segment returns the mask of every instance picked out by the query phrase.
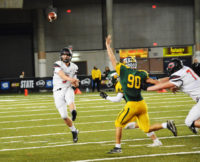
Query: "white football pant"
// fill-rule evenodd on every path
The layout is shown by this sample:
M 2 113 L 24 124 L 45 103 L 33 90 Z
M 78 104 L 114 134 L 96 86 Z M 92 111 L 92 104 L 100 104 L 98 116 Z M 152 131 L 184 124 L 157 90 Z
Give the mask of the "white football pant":
M 53 92 L 54 100 L 57 110 L 58 108 L 59 114 L 60 114 L 62 119 L 66 119 L 68 116 L 67 109 L 67 105 L 69 105 L 74 102 L 74 90 L 70 87 L 66 88 L 62 88 L 61 90 L 59 90 Z
M 200 100 L 196 105 L 195 104 L 189 112 L 185 120 L 185 123 L 189 128 L 195 120 L 200 119 Z

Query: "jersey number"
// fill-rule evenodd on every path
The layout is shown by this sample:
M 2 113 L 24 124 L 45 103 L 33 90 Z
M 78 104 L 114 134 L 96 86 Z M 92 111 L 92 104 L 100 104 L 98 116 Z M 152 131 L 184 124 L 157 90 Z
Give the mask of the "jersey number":
M 128 80 L 127 87 L 129 88 L 133 88 L 133 87 L 137 89 L 139 89 L 141 84 L 141 77 L 139 76 L 135 76 L 131 74 L 128 75 Z
M 193 73 L 189 68 L 186 72 L 191 74 L 194 79 L 197 80 L 197 78 L 196 78 L 194 73 Z

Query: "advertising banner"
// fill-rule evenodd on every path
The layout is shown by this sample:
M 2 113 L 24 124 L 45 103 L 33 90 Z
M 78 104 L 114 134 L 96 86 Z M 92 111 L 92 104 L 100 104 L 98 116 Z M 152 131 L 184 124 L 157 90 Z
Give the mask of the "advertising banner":
M 163 48 L 163 56 L 166 57 L 174 57 L 187 56 L 191 56 L 193 54 L 193 50 L 192 46 L 186 46 L 184 47 L 177 47 Z
M 148 56 L 148 48 L 142 48 L 138 49 L 121 49 L 119 50 L 120 58 L 121 59 L 122 59 L 129 56 L 133 56 L 141 58 L 147 58 Z
M 20 92 L 20 93 L 24 91 L 24 89 L 29 89 L 27 90 L 38 92 L 36 91 L 43 90 L 50 90 L 50 92 L 53 88 L 53 82 L 52 77 L 46 77 L 44 78 L 32 78 L 14 79 L 4 79 L 0 80 L 0 93 L 5 92 Z M 83 90 L 84 91 L 87 89 L 91 89 L 93 83 L 92 82 L 91 76 L 78 76 L 78 78 L 80 81 L 79 85 L 79 89 Z M 112 86 L 109 80 L 102 80 L 101 83 L 101 89 L 110 89 Z

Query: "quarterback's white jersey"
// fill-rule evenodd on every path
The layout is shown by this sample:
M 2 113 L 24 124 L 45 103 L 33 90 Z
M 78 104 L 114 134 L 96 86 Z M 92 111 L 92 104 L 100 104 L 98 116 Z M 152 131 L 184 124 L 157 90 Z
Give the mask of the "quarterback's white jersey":
M 68 76 L 72 78 L 77 78 L 76 73 L 77 75 L 78 68 L 79 67 L 75 64 L 71 62 L 69 66 L 65 66 L 67 65 L 62 61 L 58 61 L 54 63 L 54 68 L 53 83 L 53 91 L 58 90 L 56 89 L 67 87 L 65 88 L 70 87 L 71 87 L 71 83 L 68 81 L 63 80 L 58 74 L 59 71 L 61 70 Z
M 186 66 L 183 66 L 183 68 L 174 73 L 170 76 L 170 82 L 180 88 L 180 90 L 189 95 L 193 100 L 198 101 L 200 97 L 200 77 L 190 68 Z

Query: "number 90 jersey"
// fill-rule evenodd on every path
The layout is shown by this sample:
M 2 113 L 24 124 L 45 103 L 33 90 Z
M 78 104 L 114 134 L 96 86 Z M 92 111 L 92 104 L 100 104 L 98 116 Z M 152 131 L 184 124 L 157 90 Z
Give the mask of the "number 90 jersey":
M 146 78 L 147 80 L 149 77 L 148 73 L 146 71 L 142 70 L 140 70 L 132 69 L 125 65 L 121 63 L 118 63 L 116 66 L 116 71 L 120 78 L 120 83 L 121 83 L 124 94 L 124 98 L 125 97 L 127 101 L 139 101 L 143 100 L 143 98 L 141 94 L 141 87 L 143 82 L 146 82 Z

